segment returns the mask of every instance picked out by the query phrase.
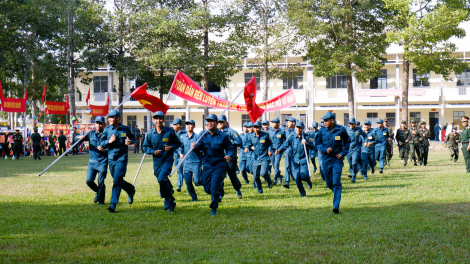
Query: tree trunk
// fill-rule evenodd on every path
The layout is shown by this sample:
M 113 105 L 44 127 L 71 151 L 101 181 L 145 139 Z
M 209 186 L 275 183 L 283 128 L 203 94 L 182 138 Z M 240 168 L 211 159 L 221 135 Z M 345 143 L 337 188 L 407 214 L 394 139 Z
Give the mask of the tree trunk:
M 203 78 L 204 84 L 204 89 L 207 93 L 208 92 L 209 80 L 209 67 L 208 69 L 209 61 L 208 63 L 209 35 L 207 25 L 205 25 L 204 30 L 203 46 L 204 66 L 204 74 Z M 203 1 L 204 6 L 204 10 L 207 17 L 208 19 L 208 5 L 207 7 L 208 1 L 206 0 Z M 205 106 L 204 109 L 204 119 L 209 113 L 209 111 L 207 106 Z
M 403 65 L 403 75 L 402 94 L 402 120 L 404 120 L 408 123 L 408 98 L 409 78 L 409 61 L 404 56 Z
M 118 90 L 118 101 L 120 105 L 123 101 L 123 91 L 124 79 L 123 77 L 119 77 L 118 80 L 119 83 L 117 84 L 119 85 Z M 121 105 L 118 110 L 121 114 L 121 121 L 123 124 L 123 105 Z
M 73 51 L 74 47 L 73 36 L 73 19 L 70 14 L 70 7 L 69 5 L 68 16 L 68 49 L 67 54 L 68 60 L 67 64 L 68 70 L 68 77 L 67 75 L 68 81 L 68 86 L 69 102 L 71 110 L 74 116 L 76 115 L 75 98 L 74 72 L 74 62 Z
M 163 67 L 161 68 L 160 69 L 160 92 L 159 90 L 160 94 L 160 98 L 163 102 L 164 85 L 164 81 L 163 79 L 164 75 L 164 71 Z M 165 104 L 167 101 L 166 99 Z M 168 95 L 169 97 L 169 92 Z
M 349 74 L 346 76 L 347 80 L 347 84 L 348 102 L 348 106 L 349 118 L 355 118 L 355 114 L 354 108 L 355 110 L 354 98 L 353 83 L 352 76 L 353 75 Z M 348 70 L 350 73 L 351 68 L 351 64 L 349 63 L 345 65 Z M 343 125 L 348 125 L 346 124 L 345 124 Z
M 268 59 L 267 61 L 269 50 L 269 45 L 268 40 L 269 36 L 268 23 L 268 11 L 269 9 L 267 0 L 265 0 L 264 3 L 263 17 L 264 35 L 264 48 L 263 75 L 263 79 L 265 83 L 265 84 L 262 91 L 262 101 L 267 101 L 269 86 L 269 78 Z M 269 113 L 265 113 L 264 116 L 264 120 L 268 120 Z

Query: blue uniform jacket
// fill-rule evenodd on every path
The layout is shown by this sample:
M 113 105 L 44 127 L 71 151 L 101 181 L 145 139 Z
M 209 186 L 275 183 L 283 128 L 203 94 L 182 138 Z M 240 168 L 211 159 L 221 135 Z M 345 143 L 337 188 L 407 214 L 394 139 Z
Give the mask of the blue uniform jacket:
M 317 153 L 318 151 L 315 144 L 315 139 L 318 132 L 318 129 L 316 132 L 312 130 L 308 133 L 309 139 L 309 141 L 313 143 L 313 148 L 311 148 L 310 153 L 311 156 L 317 156 Z
M 228 134 L 224 133 L 217 129 L 212 136 L 210 132 L 206 133 L 195 147 L 193 151 L 203 153 L 203 166 L 223 164 L 226 164 L 225 153 L 233 159 L 235 155 L 233 146 L 229 138 Z
M 182 155 L 180 154 L 186 155 L 186 154 L 191 148 L 191 144 L 195 142 L 199 139 L 200 135 L 195 133 L 194 133 L 190 136 L 186 133 L 180 137 L 180 140 L 182 144 L 180 148 L 178 150 L 178 155 Z M 202 154 L 199 152 L 192 151 L 185 160 L 185 162 L 192 163 L 200 163 L 202 160 Z
M 243 148 L 243 147 L 245 143 L 248 139 L 248 135 L 249 137 L 250 133 L 240 133 L 239 136 L 242 141 L 242 144 L 239 157 L 240 160 L 247 160 L 249 153 L 244 153 Z
M 268 133 L 272 142 L 272 148 L 275 149 L 275 150 L 280 148 L 285 141 L 286 140 L 286 136 L 285 132 L 281 129 L 280 128 L 276 131 L 275 129 L 271 128 Z
M 234 156 L 229 155 L 233 158 L 237 159 L 237 148 L 238 146 L 242 147 L 243 146 L 243 142 L 239 135 L 238 134 L 234 129 L 227 127 L 222 131 L 222 132 L 226 133 L 229 137 L 231 143 L 232 143 L 234 150 Z
M 89 141 L 89 163 L 92 163 L 97 165 L 98 166 L 106 168 L 106 167 L 108 163 L 108 154 L 107 150 L 105 151 L 99 151 L 96 147 L 100 146 L 101 140 L 101 134 L 99 134 L 97 130 L 93 130 L 81 140 L 85 141 Z
M 104 148 L 108 148 L 108 157 L 109 161 L 124 161 L 128 159 L 128 147 L 125 143 L 127 136 L 133 144 L 135 141 L 135 137 L 128 126 L 120 125 L 116 128 L 111 125 L 106 127 L 101 135 L 101 139 L 100 146 Z M 109 143 L 109 139 L 113 136 L 111 135 L 116 135 L 116 139 L 113 143 Z
M 350 147 L 350 151 L 360 150 L 361 148 L 361 143 L 363 143 L 362 139 L 365 134 L 365 132 L 364 131 L 357 127 L 356 127 L 353 129 L 349 128 L 351 127 L 346 128 L 346 129 L 351 141 Z
M 291 129 L 290 129 L 287 127 L 286 126 L 285 133 L 286 141 L 290 136 L 294 135 L 292 136 L 296 136 L 295 129 L 295 127 L 294 127 Z M 291 147 L 290 146 L 285 150 L 288 150 L 289 151 Z
M 368 132 L 364 132 L 364 133 L 365 134 L 361 135 L 363 143 L 362 144 L 361 149 L 361 153 L 373 154 L 374 152 L 375 145 L 376 141 L 376 136 L 371 128 Z M 365 142 L 366 143 L 370 143 L 370 142 L 374 143 L 369 147 L 364 147 Z
M 339 154 L 345 156 L 349 153 L 350 139 L 347 133 L 345 128 L 336 124 L 333 130 L 331 130 L 325 127 L 322 127 L 317 134 L 315 140 L 315 144 L 318 150 L 322 153 L 322 157 L 326 158 L 329 157 L 335 157 Z M 332 149 L 332 153 L 328 154 L 327 155 L 327 151 L 328 147 Z
M 378 128 L 375 128 L 373 131 L 376 137 L 376 145 L 386 145 L 389 137 L 388 128 L 383 127 L 382 129 Z
M 250 150 L 253 145 L 254 148 L 254 152 L 253 150 L 255 160 L 265 161 L 269 161 L 269 157 L 268 152 L 272 152 L 272 143 L 269 134 L 266 132 L 261 131 L 259 137 L 257 137 L 255 133 L 251 134 L 248 138 L 244 144 L 244 149 L 246 149 Z
M 148 132 L 144 140 L 143 147 L 144 153 L 153 155 L 153 159 L 154 163 L 162 164 L 168 161 L 171 165 L 174 159 L 173 156 L 175 151 L 181 146 L 181 142 L 175 131 L 172 129 L 167 127 L 163 127 L 160 135 L 155 128 L 154 128 Z M 154 155 L 155 150 L 162 150 L 158 155 Z M 170 151 L 165 151 L 165 146 L 171 147 Z
M 291 148 L 291 154 L 293 158 L 292 162 L 296 164 L 305 164 L 308 162 L 307 161 L 304 148 L 302 142 L 302 137 L 297 136 L 297 134 L 294 136 L 290 136 L 283 144 L 278 150 L 283 151 L 287 149 L 287 148 Z M 311 141 L 309 135 L 304 133 L 304 137 L 307 142 L 306 148 L 308 153 L 309 149 L 313 149 L 314 145 L 313 141 Z

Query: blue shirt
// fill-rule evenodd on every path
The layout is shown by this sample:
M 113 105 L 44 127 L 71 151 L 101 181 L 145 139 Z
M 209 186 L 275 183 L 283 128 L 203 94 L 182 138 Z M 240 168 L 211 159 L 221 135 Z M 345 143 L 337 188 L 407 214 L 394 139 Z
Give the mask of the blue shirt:
M 175 132 L 178 137 L 181 143 L 182 141 L 182 136 L 186 134 L 187 133 L 185 129 L 181 129 L 178 133 L 175 129 Z M 177 149 L 174 153 L 174 156 L 177 161 L 179 158 L 179 153 Z
M 225 153 L 232 158 L 234 157 L 234 149 L 232 144 L 230 141 L 228 134 L 224 133 L 217 129 L 212 136 L 210 131 L 206 133 L 195 147 L 193 150 L 200 153 L 203 152 L 203 166 L 215 165 L 222 164 L 220 163 L 226 164 Z
M 287 150 L 285 149 L 290 148 L 293 159 L 292 161 L 296 164 L 306 164 L 307 162 L 305 151 L 304 147 L 302 143 L 302 137 L 297 135 L 293 136 L 290 136 L 283 144 L 280 148 L 279 150 L 282 151 Z M 309 149 L 313 149 L 314 145 L 313 141 L 311 141 L 309 136 L 308 135 L 304 133 L 304 137 L 307 142 L 306 149 L 308 153 Z
M 238 134 L 234 129 L 227 127 L 221 131 L 225 133 L 229 136 L 229 138 L 231 143 L 232 143 L 234 150 L 235 157 L 230 156 L 233 158 L 237 158 L 237 147 L 240 146 L 240 147 L 243 146 L 243 142 L 239 135 Z
M 106 127 L 101 135 L 101 139 L 100 146 L 104 148 L 108 148 L 108 157 L 109 161 L 127 161 L 128 157 L 128 147 L 125 143 L 127 136 L 131 140 L 131 144 L 135 142 L 135 137 L 131 131 L 129 127 L 120 124 L 117 128 L 111 125 Z M 116 137 L 115 141 L 109 144 L 109 140 L 114 134 Z
M 372 154 L 374 151 L 374 146 L 376 142 L 376 137 L 373 131 L 373 129 L 371 129 L 367 132 L 363 132 L 365 133 L 362 135 L 361 135 L 363 143 L 362 144 L 361 149 L 361 153 L 363 153 Z M 370 143 L 370 142 L 374 143 L 369 147 L 364 147 L 364 143 Z
M 172 129 L 167 127 L 163 127 L 160 135 L 155 128 L 151 129 L 147 134 L 143 144 L 143 149 L 145 153 L 153 155 L 154 164 L 157 163 L 163 164 L 165 162 L 173 163 L 173 158 L 174 152 L 181 146 L 181 142 L 175 131 Z M 155 150 L 162 150 L 158 155 L 154 155 Z M 165 146 L 171 147 L 170 151 L 165 151 Z
M 182 144 L 180 148 L 179 147 L 178 152 L 179 156 L 181 154 L 186 155 L 186 154 L 191 148 L 191 144 L 196 142 L 199 138 L 200 136 L 194 132 L 190 137 L 187 133 L 179 137 Z M 186 157 L 185 162 L 192 163 L 199 163 L 202 161 L 202 157 L 201 153 L 193 151 Z
M 313 144 L 313 149 L 312 147 L 311 152 L 315 152 L 316 153 L 318 151 L 315 144 L 315 138 L 319 130 L 316 131 L 312 130 L 308 133 L 309 138 L 309 142 L 310 140 Z
M 376 137 L 376 145 L 383 145 L 387 144 L 387 139 L 388 141 L 389 135 L 388 128 L 383 127 L 382 129 L 378 128 L 375 128 L 373 131 Z
M 351 142 L 350 147 L 350 151 L 359 150 L 361 149 L 362 139 L 365 134 L 360 128 L 356 127 L 355 126 L 352 130 L 349 126 L 346 130 L 350 138 Z
M 315 144 L 319 152 L 321 152 L 323 158 L 336 157 L 339 153 L 343 156 L 347 155 L 349 151 L 350 139 L 347 133 L 345 128 L 336 124 L 332 131 L 326 127 L 322 127 L 317 134 L 315 140 Z M 329 154 L 327 154 L 328 147 L 332 149 L 332 152 Z
M 89 141 L 89 161 L 90 163 L 94 163 L 102 165 L 107 165 L 108 161 L 108 155 L 107 151 L 99 151 L 96 147 L 100 146 L 101 140 L 101 134 L 99 134 L 97 130 L 92 130 L 81 140 L 85 141 Z
M 295 129 L 295 127 L 294 127 L 290 129 L 287 126 L 285 129 L 285 134 L 286 140 L 291 136 L 296 136 Z M 286 150 L 288 154 L 291 148 L 290 145 L 289 145 Z
M 268 133 L 272 142 L 272 148 L 275 149 L 279 149 L 286 139 L 286 135 L 284 131 L 279 128 L 280 129 L 276 130 L 273 128 L 271 128 Z
M 245 143 L 248 139 L 248 135 L 249 137 L 250 133 L 240 133 L 239 136 L 242 141 L 242 148 L 240 150 L 240 154 L 239 156 L 240 160 L 247 160 L 249 153 L 246 153 L 245 155 L 243 147 Z
M 272 152 L 272 143 L 269 134 L 266 132 L 261 131 L 259 136 L 257 136 L 255 132 L 249 136 L 244 144 L 244 148 L 250 150 L 252 146 L 253 148 L 254 146 L 254 159 L 257 160 L 268 161 L 269 157 L 268 152 Z

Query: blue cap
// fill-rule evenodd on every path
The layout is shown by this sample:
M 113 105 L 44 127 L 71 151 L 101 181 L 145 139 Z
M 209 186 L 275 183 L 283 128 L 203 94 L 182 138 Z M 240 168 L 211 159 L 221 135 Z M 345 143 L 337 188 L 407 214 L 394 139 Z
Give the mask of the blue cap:
M 186 120 L 185 124 L 190 124 L 195 125 L 195 121 L 191 119 L 187 121 Z
M 220 116 L 220 118 L 218 120 L 218 122 L 223 121 L 227 122 L 227 117 L 224 115 Z
M 252 127 L 253 126 L 252 122 L 246 122 L 246 127 L 249 128 L 247 127 Z
M 296 122 L 296 119 L 294 117 L 290 117 L 285 120 L 287 121 Z
M 248 122 L 244 122 L 242 126 L 242 127 L 246 127 L 247 123 Z
M 114 116 L 121 117 L 121 115 L 119 111 L 114 109 L 112 110 L 108 113 L 107 117 L 112 117 Z
M 304 128 L 304 123 L 300 121 L 297 121 L 295 125 L 296 127 L 300 127 Z
M 356 121 L 356 125 L 361 125 L 360 121 Z
M 207 120 L 212 120 L 216 122 L 218 121 L 218 119 L 216 115 L 214 114 L 210 114 L 204 119 Z
M 160 116 L 158 117 L 164 117 L 165 116 L 163 112 L 162 111 L 158 111 L 154 113 L 153 116 L 154 117 Z
M 261 127 L 261 122 L 259 121 L 255 121 L 257 122 L 253 123 L 253 126 L 256 126 Z
M 182 120 L 178 118 L 174 119 L 174 121 L 170 124 L 175 125 L 177 124 L 182 125 Z
M 280 119 L 278 118 L 273 118 L 275 119 L 271 120 L 271 122 L 276 123 L 280 123 Z
M 384 120 L 380 119 L 375 123 L 380 124 L 384 123 L 383 122 L 383 121 Z
M 312 125 L 313 128 L 318 128 L 318 122 L 313 122 Z
M 368 126 L 372 125 L 371 121 L 369 120 L 365 120 L 364 124 L 366 125 L 370 125 Z
M 355 124 L 356 120 L 355 122 L 355 118 L 349 118 L 349 122 L 347 123 L 351 124 L 351 123 Z
M 334 119 L 335 121 L 335 114 L 330 112 L 328 112 L 320 119 L 324 120 L 329 119 Z
M 261 122 L 263 123 L 261 124 L 265 125 L 269 125 L 269 121 L 265 120 Z
M 95 119 L 95 123 L 98 122 L 105 123 L 105 120 L 103 116 L 97 116 Z

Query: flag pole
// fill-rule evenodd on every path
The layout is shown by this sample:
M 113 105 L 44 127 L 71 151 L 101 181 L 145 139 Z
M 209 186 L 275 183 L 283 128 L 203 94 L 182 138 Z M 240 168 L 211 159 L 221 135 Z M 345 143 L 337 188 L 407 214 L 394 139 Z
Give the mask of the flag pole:
M 191 152 L 193 151 L 194 147 L 191 147 L 191 148 L 184 156 L 180 161 L 177 166 L 173 169 L 169 175 L 169 176 L 173 175 L 175 171 L 177 171 L 179 167 L 183 164 L 184 161 Z M 244 92 L 245 88 L 243 88 L 227 106 L 222 112 L 219 116 L 219 118 L 223 115 L 239 96 Z M 197 145 L 198 143 L 204 136 L 209 130 L 206 129 L 204 132 L 195 143 Z
M 64 153 L 53 161 L 50 165 L 45 168 L 39 175 L 40 176 L 43 174 L 52 166 L 59 160 L 79 143 L 82 141 L 80 140 L 79 140 L 69 148 L 64 151 Z M 127 101 L 132 97 L 130 96 L 123 100 L 119 105 L 114 108 L 114 110 L 116 110 Z M 95 129 L 92 129 L 88 131 L 84 136 L 85 137 L 92 131 Z
M 306 146 L 307 145 L 303 144 L 302 143 L 306 157 L 308 169 L 309 175 L 309 177 L 312 177 L 311 174 L 309 162 L 309 157 L 307 151 Z M 301 122 L 300 119 L 300 114 L 298 108 L 298 106 L 296 101 L 295 99 L 296 111 L 297 109 L 298 118 L 299 122 Z M 304 140 L 304 134 L 302 130 L 302 140 Z

